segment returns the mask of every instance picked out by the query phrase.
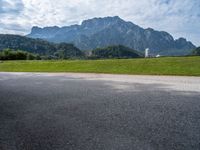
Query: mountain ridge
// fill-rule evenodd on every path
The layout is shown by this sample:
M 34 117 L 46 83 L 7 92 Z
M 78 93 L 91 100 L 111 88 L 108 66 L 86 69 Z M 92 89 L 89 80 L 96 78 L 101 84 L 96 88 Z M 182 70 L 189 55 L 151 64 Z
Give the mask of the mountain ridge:
M 112 17 L 96 18 L 85 20 L 79 25 L 78 24 L 69 26 L 59 27 L 58 26 L 48 27 L 41 28 L 36 26 L 32 28 L 31 33 L 26 36 L 33 38 L 40 38 L 51 42 L 60 43 L 60 42 L 73 43 L 77 47 L 82 50 L 94 49 L 97 48 L 104 47 L 112 45 L 123 45 L 139 51 L 144 51 L 145 48 L 150 48 L 152 54 L 171 55 L 186 55 L 192 52 L 190 51 L 196 48 L 196 47 L 192 42 L 188 41 L 184 38 L 174 39 L 172 35 L 164 31 L 158 31 L 151 28 L 145 29 L 129 21 L 125 21 L 117 16 Z

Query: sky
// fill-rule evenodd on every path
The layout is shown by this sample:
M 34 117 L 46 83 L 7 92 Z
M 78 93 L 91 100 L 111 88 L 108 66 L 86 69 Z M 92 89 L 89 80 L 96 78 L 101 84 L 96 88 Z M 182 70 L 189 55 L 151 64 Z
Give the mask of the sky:
M 130 21 L 144 28 L 150 27 L 160 31 L 166 31 L 173 35 L 175 38 L 184 37 L 188 40 L 193 42 L 196 46 L 200 46 L 200 0 L 0 0 L 0 33 L 5 34 L 17 34 L 24 35 L 28 34 L 33 26 L 38 26 L 42 27 L 49 26 L 66 26 L 74 24 L 80 24 L 83 20 L 90 19 L 95 17 L 118 16 L 127 21 Z

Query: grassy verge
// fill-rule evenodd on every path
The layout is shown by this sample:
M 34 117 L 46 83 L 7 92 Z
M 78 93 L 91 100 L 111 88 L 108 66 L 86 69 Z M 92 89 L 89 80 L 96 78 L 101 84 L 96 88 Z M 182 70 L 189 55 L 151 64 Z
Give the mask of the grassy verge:
M 3 72 L 67 72 L 100 73 L 123 74 L 128 74 L 151 75 L 177 75 L 196 76 L 200 76 L 200 57 L 167 57 L 165 58 L 142 59 L 130 59 L 100 60 L 75 60 L 71 61 L 67 60 L 59 61 L 5 61 L 0 64 L 0 71 Z

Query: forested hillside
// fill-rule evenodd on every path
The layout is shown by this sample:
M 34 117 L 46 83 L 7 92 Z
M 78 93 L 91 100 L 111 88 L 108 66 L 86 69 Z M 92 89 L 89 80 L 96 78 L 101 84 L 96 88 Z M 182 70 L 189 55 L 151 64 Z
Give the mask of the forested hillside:
M 83 53 L 77 48 L 72 44 L 63 43 L 57 44 L 56 44 L 39 39 L 35 39 L 29 38 L 23 36 L 15 35 L 8 35 L 0 34 L 0 50 L 3 50 L 8 48 L 14 50 L 21 50 L 41 55 L 48 57 L 70 58 L 75 57 L 82 57 L 83 55 Z
M 127 47 L 120 45 L 116 45 L 118 46 L 111 46 L 103 48 L 98 48 L 93 50 L 92 52 L 92 56 L 98 58 L 138 58 L 143 56 L 141 52 L 140 54 L 139 52 Z
M 200 56 L 200 47 L 199 47 L 197 48 L 193 51 L 193 54 L 196 55 Z

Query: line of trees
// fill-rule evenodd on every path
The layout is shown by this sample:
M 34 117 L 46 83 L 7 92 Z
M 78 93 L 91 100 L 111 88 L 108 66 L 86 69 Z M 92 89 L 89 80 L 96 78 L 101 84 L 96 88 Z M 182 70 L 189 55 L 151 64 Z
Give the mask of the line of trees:
M 140 58 L 144 55 L 127 47 L 121 46 L 123 45 L 113 46 L 109 46 L 105 48 L 98 48 L 91 51 L 85 52 L 85 54 L 73 46 L 63 43 L 65 44 L 60 44 L 60 47 L 58 47 L 59 51 L 58 49 L 54 54 L 50 55 L 41 55 L 37 53 L 32 53 L 27 51 L 19 50 L 8 49 L 0 50 L 0 60 L 40 60 L 63 59 L 98 59 L 117 58 Z M 197 48 L 197 49 L 193 51 L 192 55 L 199 55 L 200 57 L 200 47 Z
M 29 52 L 24 52 L 26 51 L 18 50 L 6 49 L 2 51 L 0 51 L 0 60 L 40 60 L 41 58 L 38 54 L 34 54 Z

